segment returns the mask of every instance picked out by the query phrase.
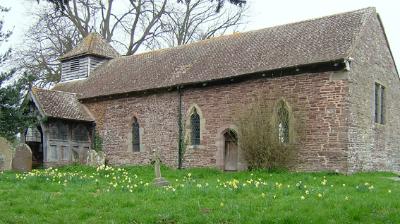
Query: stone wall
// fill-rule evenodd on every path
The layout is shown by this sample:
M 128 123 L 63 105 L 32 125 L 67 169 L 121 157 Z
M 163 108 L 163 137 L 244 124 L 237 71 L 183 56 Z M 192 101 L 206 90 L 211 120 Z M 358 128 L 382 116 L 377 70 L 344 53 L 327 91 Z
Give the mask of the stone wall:
M 400 121 L 400 84 L 398 75 L 385 38 L 383 30 L 377 17 L 373 15 L 368 21 L 355 48 L 352 56 L 354 59 L 349 76 L 350 87 L 349 92 L 350 109 L 351 113 L 349 119 L 349 172 L 360 171 L 377 170 L 400 171 L 400 137 L 399 133 Z M 379 124 L 374 122 L 374 88 L 375 82 L 381 83 L 385 88 L 385 114 L 386 120 L 385 124 Z
M 162 162 L 172 166 L 176 166 L 178 159 L 178 124 L 177 120 L 178 108 L 178 96 L 177 92 L 168 92 L 161 94 L 144 95 L 137 97 L 132 97 L 88 103 L 86 105 L 96 119 L 96 128 L 103 139 L 103 149 L 106 154 L 108 162 L 115 165 L 130 164 L 149 164 L 153 150 L 159 150 Z M 129 149 L 131 130 L 134 116 L 140 125 L 141 152 L 134 152 Z
M 196 106 L 201 110 L 202 120 L 201 143 L 199 147 L 187 148 L 184 162 L 184 166 L 207 167 L 213 167 L 217 166 L 219 152 L 218 141 L 223 131 L 234 126 L 235 115 L 258 97 L 265 97 L 272 102 L 276 102 L 282 98 L 286 100 L 293 111 L 295 119 L 301 119 L 304 126 L 303 133 L 298 141 L 299 150 L 295 170 L 332 170 L 347 171 L 347 120 L 348 110 L 346 104 L 347 100 L 348 85 L 347 81 L 340 78 L 347 72 L 328 72 L 319 74 L 307 74 L 261 79 L 223 85 L 187 89 L 183 89 L 183 117 L 187 120 L 188 112 L 192 106 Z M 94 102 L 86 102 L 85 104 L 96 118 L 97 128 L 103 139 L 103 148 L 111 164 L 148 164 L 150 160 L 150 154 L 153 149 L 159 150 L 163 162 L 171 166 L 177 167 L 178 153 L 178 95 L 176 91 L 115 99 L 110 99 Z M 128 146 L 132 120 L 135 115 L 141 128 L 141 152 L 131 152 Z

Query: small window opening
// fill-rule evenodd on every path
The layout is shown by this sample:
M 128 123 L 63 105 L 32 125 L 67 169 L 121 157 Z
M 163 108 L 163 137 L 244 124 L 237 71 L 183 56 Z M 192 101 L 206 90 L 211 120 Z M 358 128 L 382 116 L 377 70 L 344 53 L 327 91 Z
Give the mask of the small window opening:
M 137 118 L 134 118 L 132 125 L 132 150 L 135 152 L 140 152 L 140 128 L 139 124 L 137 120 Z
M 194 109 L 192 114 L 191 115 L 190 119 L 191 123 L 191 145 L 200 145 L 200 118 L 199 114 L 198 114 L 196 109 Z
M 286 102 L 281 101 L 278 105 L 278 129 L 278 137 L 280 142 L 283 143 L 289 143 L 289 112 L 285 103 Z
M 385 87 L 382 85 L 378 83 L 375 83 L 375 123 L 384 124 L 385 122 Z

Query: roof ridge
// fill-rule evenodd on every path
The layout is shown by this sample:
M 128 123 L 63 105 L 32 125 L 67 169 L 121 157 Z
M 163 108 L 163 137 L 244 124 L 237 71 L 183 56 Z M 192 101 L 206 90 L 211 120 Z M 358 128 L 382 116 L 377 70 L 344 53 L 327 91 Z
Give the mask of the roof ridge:
M 38 91 L 36 90 L 43 91 L 49 91 L 54 92 L 65 93 L 75 95 L 80 95 L 77 93 L 70 92 L 58 90 L 48 89 L 34 87 L 33 86 L 31 90 L 34 91 Z
M 137 56 L 142 56 L 153 53 L 158 52 L 170 50 L 180 49 L 192 46 L 194 45 L 203 44 L 207 42 L 213 41 L 226 38 L 230 38 L 234 36 L 247 34 L 250 33 L 258 32 L 263 30 L 274 29 L 281 27 L 283 27 L 300 24 L 312 21 L 316 21 L 327 18 L 337 16 L 354 13 L 365 11 L 372 11 L 370 10 L 376 11 L 376 7 L 368 7 L 364 8 L 351 11 L 344 12 L 313 18 L 302 20 L 300 21 L 283 24 L 271 26 L 269 27 L 252 30 L 241 32 L 236 32 L 229 34 L 219 36 L 197 41 L 190 43 L 187 44 L 170 47 L 157 49 L 126 56 L 122 57 L 123 58 L 131 58 Z

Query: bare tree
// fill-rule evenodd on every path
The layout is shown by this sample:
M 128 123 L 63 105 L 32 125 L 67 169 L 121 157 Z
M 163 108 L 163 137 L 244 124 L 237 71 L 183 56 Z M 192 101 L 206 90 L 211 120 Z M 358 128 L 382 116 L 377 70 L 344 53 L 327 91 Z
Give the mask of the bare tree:
M 130 0 L 122 2 L 126 8 L 122 11 L 114 8 L 114 0 L 71 0 L 65 5 L 65 9 L 61 13 L 66 18 L 76 27 L 82 37 L 86 36 L 91 32 L 95 31 L 100 33 L 108 42 L 115 42 L 123 47 L 126 55 L 132 55 L 146 42 L 155 38 L 163 32 L 160 28 L 160 23 L 161 17 L 166 13 L 167 0 Z M 116 32 L 120 33 L 123 38 L 114 38 Z
M 24 71 L 35 76 L 37 81 L 35 85 L 42 87 L 56 83 L 60 79 L 61 69 L 58 59 L 60 56 L 69 51 L 78 43 L 81 37 L 76 27 L 69 23 L 60 15 L 46 12 L 42 14 L 37 14 L 37 21 L 27 32 L 23 47 L 19 48 L 14 56 L 14 60 L 19 64 Z
M 70 0 L 46 0 L 49 2 L 53 4 L 57 10 L 65 10 L 65 6 L 67 5 Z M 225 0 L 209 0 L 210 3 L 217 2 L 217 6 L 216 10 L 218 13 L 223 6 L 224 6 L 225 2 Z M 241 7 L 248 2 L 245 0 L 227 0 L 232 4 L 233 4 L 237 5 Z M 188 0 L 178 0 L 176 1 L 180 3 L 185 1 L 186 2 Z M 40 2 L 40 0 L 36 0 L 39 2 Z
M 131 55 L 141 50 L 186 44 L 198 40 L 204 39 L 223 34 L 229 31 L 234 31 L 243 21 L 245 8 L 230 6 L 226 6 L 218 14 L 215 10 L 217 2 L 210 4 L 210 0 L 186 0 L 181 3 L 169 0 L 69 0 L 62 10 L 58 10 L 51 5 L 37 14 L 37 20 L 26 35 L 25 47 L 21 48 L 17 55 L 17 59 L 21 66 L 31 74 L 35 74 L 38 80 L 37 85 L 44 86 L 56 83 L 60 78 L 60 69 L 58 58 L 71 49 L 83 38 L 92 32 L 97 32 L 122 54 Z
M 163 39 L 168 46 L 175 46 L 187 44 L 195 41 L 207 39 L 213 37 L 222 35 L 226 33 L 235 31 L 240 26 L 244 24 L 245 13 L 248 8 L 242 7 L 225 7 L 219 13 L 214 10 L 218 3 L 210 4 L 209 0 L 187 0 L 181 4 L 176 4 L 174 9 L 167 13 L 167 15 L 163 20 L 163 28 L 168 32 L 164 32 Z

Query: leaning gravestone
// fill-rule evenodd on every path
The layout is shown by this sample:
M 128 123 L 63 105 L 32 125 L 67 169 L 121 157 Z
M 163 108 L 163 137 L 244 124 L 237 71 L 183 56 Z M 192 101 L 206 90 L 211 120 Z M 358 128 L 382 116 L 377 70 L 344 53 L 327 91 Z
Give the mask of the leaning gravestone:
M 19 144 L 16 148 L 14 157 L 12 161 L 12 168 L 13 170 L 18 171 L 27 172 L 32 170 L 32 154 L 31 150 L 29 146 L 25 144 Z
M 2 137 L 0 137 L 0 171 L 10 170 L 11 168 L 12 156 L 13 152 L 12 152 L 10 144 L 7 140 Z

